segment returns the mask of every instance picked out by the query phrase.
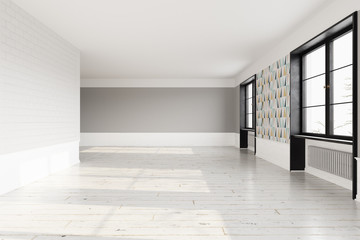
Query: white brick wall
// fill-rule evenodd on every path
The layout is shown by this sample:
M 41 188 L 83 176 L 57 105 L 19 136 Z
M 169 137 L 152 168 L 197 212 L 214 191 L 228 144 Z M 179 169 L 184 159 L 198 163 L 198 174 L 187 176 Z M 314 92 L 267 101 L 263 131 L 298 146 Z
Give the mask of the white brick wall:
M 79 51 L 12 2 L 8 0 L 0 0 L 0 154 L 4 154 L 70 142 L 79 141 L 79 111 L 80 80 L 79 71 L 80 55 Z
M 7 192 L 79 162 L 78 154 L 80 125 L 80 52 L 72 46 L 9 0 L 0 0 L 0 194 Z

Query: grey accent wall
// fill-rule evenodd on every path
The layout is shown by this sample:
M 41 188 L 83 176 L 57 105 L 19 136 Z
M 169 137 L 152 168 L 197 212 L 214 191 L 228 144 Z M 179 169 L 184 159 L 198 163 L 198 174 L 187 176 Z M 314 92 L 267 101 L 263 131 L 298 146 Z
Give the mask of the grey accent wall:
M 98 132 L 233 132 L 237 131 L 236 126 L 238 120 L 234 98 L 239 88 L 81 88 L 81 132 L 87 133 Z
M 238 85 L 238 86 L 234 88 L 235 94 L 234 92 L 235 98 L 235 103 L 234 101 L 235 107 L 235 131 L 233 132 L 240 133 L 240 85 Z

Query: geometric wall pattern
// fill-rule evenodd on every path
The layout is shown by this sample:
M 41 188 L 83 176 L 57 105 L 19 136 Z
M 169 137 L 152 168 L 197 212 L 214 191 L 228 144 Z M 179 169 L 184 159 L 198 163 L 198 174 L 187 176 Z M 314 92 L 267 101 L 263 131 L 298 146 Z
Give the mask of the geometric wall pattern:
M 257 74 L 256 87 L 256 133 L 257 137 L 271 140 L 285 143 L 289 143 L 290 127 L 290 55 L 287 55 L 274 63 Z

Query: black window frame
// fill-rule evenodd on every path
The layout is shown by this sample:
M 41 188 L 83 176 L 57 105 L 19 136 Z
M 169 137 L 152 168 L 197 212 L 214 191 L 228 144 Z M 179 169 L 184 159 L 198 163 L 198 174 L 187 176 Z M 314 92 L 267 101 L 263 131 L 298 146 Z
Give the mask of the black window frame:
M 245 81 L 244 82 L 240 84 L 240 114 L 241 122 L 240 127 L 241 129 L 255 131 L 256 127 L 256 75 L 253 75 Z M 248 99 L 252 99 L 252 126 L 251 128 L 247 127 L 248 125 L 248 118 L 247 120 L 248 111 L 246 102 Z M 246 98 L 247 92 L 247 88 L 251 83 L 252 85 L 252 95 L 250 98 Z
M 254 88 L 255 80 L 254 80 L 252 81 L 251 81 L 244 86 L 245 88 L 245 128 L 248 129 L 255 129 L 254 122 L 255 117 L 254 108 L 254 98 L 256 97 L 254 93 Z M 249 111 L 247 101 L 251 99 L 252 105 L 251 113 L 249 113 Z M 251 91 L 251 96 L 247 98 L 246 96 L 248 95 L 248 86 L 251 85 L 252 93 Z M 248 115 L 252 115 L 251 118 L 251 127 L 248 127 Z
M 339 69 L 347 67 L 352 65 L 352 72 L 354 72 L 355 67 L 354 56 L 356 56 L 355 51 L 354 45 L 356 44 L 355 40 L 355 36 L 353 26 L 347 26 L 326 37 L 325 39 L 307 49 L 306 51 L 301 52 L 300 57 L 300 82 L 301 80 L 300 89 L 300 94 L 301 98 L 300 103 L 301 109 L 300 113 L 301 131 L 300 135 L 305 135 L 319 137 L 347 140 L 353 140 L 354 136 L 354 130 L 351 136 L 339 135 L 331 134 L 332 128 L 333 118 L 331 118 L 332 113 L 331 108 L 332 105 L 336 105 L 331 103 L 331 73 Z M 303 58 L 308 54 L 318 49 L 323 46 L 325 46 L 325 84 L 326 88 L 325 93 L 325 134 L 312 133 L 304 131 L 304 118 L 303 109 L 307 108 L 303 106 L 304 95 L 303 82 L 312 78 L 322 75 L 313 76 L 305 80 L 303 76 L 304 69 Z M 335 69 L 331 70 L 331 45 L 333 41 L 352 31 L 353 33 L 352 43 L 353 45 L 353 55 L 352 64 Z M 353 94 L 352 99 L 352 104 L 356 99 L 356 95 Z M 352 87 L 355 88 L 356 86 L 354 83 L 354 74 Z M 352 113 L 354 116 L 354 108 Z M 354 119 L 354 117 L 351 118 Z M 354 122 L 351 123 L 354 124 Z

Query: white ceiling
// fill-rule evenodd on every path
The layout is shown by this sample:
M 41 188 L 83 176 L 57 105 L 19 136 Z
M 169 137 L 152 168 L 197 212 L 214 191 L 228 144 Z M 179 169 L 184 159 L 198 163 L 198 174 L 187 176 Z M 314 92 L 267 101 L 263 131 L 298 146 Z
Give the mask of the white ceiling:
M 82 78 L 228 78 L 234 76 L 285 36 L 327 3 L 330 0 L 13 0 L 17 4 L 74 45 L 81 51 L 81 72 Z

